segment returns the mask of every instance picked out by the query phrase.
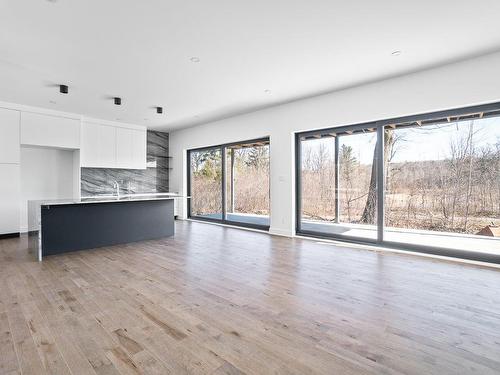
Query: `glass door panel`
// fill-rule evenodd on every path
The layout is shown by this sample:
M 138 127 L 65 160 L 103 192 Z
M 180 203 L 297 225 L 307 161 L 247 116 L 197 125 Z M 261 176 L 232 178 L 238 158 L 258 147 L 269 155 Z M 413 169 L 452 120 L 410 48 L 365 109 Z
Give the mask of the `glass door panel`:
M 222 152 L 221 148 L 209 148 L 209 149 L 189 151 L 190 163 L 190 215 L 197 218 L 222 220 Z
M 386 157 L 385 231 L 383 236 L 386 241 L 469 251 L 500 254 L 500 117 L 470 119 L 459 121 L 447 121 L 445 118 L 444 123 L 399 125 L 392 129 L 386 127 L 386 148 L 391 148 Z
M 229 222 L 239 223 L 252 226 L 269 226 L 269 197 L 270 193 L 269 174 L 269 141 L 261 141 L 231 145 L 226 147 L 226 220 Z
M 354 237 L 362 239 L 377 240 L 377 157 L 376 153 L 377 135 L 375 129 L 363 129 L 360 131 L 339 135 L 339 148 L 338 152 L 339 168 L 339 218 L 336 233 L 344 237 Z
M 300 180 L 300 206 L 299 231 L 309 233 L 338 237 L 349 237 L 370 240 L 377 240 L 377 156 L 376 152 L 377 133 L 375 128 L 358 129 L 353 130 L 331 129 L 329 133 L 321 132 L 309 134 L 300 138 L 300 170 L 298 171 Z
M 300 171 L 301 181 L 300 185 L 301 189 L 300 194 L 300 229 L 303 231 L 321 233 L 328 233 L 332 231 L 333 224 L 337 223 L 336 208 L 336 195 L 335 186 L 336 177 L 335 148 L 336 141 L 335 137 L 329 136 L 314 137 L 314 136 L 302 138 L 300 147 L 301 151 L 301 162 Z

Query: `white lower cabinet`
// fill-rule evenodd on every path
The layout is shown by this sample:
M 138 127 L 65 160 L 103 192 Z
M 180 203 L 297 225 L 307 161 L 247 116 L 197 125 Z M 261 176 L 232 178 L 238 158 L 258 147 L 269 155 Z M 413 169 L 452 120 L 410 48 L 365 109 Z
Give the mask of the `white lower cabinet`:
M 0 235 L 5 234 L 18 233 L 20 224 L 20 164 L 0 164 L 0 175 L 2 179 L 2 183 L 0 185 Z

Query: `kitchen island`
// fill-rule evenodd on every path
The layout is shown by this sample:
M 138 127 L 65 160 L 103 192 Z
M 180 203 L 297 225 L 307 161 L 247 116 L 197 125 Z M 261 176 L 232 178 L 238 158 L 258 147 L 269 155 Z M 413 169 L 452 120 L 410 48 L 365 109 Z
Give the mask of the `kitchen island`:
M 30 236 L 30 247 L 35 253 L 40 261 L 46 256 L 81 250 L 145 240 L 162 238 L 174 235 L 174 200 L 184 197 L 166 193 L 154 194 L 94 197 L 77 199 L 61 200 L 63 199 L 28 201 L 28 213 Z

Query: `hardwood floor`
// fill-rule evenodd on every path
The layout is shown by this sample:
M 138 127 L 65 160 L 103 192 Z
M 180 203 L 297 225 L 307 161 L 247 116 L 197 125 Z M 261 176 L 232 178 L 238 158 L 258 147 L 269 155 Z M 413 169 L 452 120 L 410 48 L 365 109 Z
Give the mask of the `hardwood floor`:
M 192 222 L 177 222 L 176 237 L 48 257 L 40 264 L 26 250 L 27 238 L 0 240 L 0 374 L 375 374 L 500 374 L 500 270 L 405 255 L 381 253 L 323 244 L 308 240 L 281 238 L 259 233 Z

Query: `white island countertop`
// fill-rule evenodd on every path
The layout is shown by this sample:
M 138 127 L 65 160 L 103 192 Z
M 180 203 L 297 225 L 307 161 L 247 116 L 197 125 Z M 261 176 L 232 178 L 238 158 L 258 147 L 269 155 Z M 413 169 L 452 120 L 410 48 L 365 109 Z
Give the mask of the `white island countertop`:
M 191 198 L 186 196 L 182 196 L 174 193 L 146 193 L 142 194 L 138 194 L 110 195 L 95 196 L 89 197 L 84 197 L 77 199 L 58 199 L 36 200 L 29 201 L 33 204 L 40 206 L 58 205 L 79 204 L 85 204 L 123 202 L 137 201 L 164 200 L 186 198 Z

